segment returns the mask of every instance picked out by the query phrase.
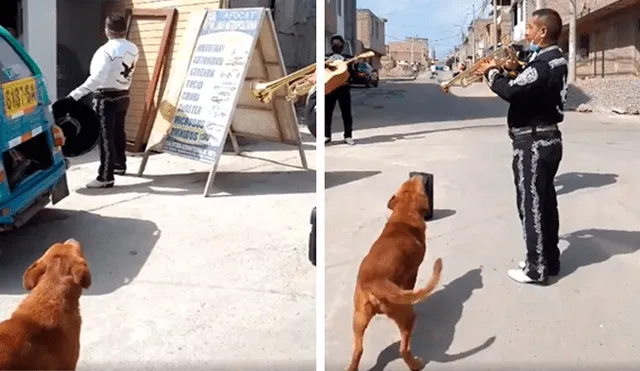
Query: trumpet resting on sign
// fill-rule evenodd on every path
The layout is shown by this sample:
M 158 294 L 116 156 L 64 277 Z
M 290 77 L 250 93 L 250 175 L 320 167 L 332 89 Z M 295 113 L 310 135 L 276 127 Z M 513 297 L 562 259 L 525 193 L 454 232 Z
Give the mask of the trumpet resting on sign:
M 481 80 L 484 76 L 476 74 L 480 66 L 489 61 L 494 60 L 500 69 L 506 71 L 512 76 L 518 73 L 517 72 L 525 63 L 519 60 L 515 49 L 511 44 L 497 49 L 491 54 L 478 60 L 473 66 L 461 72 L 456 76 L 446 81 L 440 82 L 440 87 L 443 93 L 447 94 L 452 86 L 459 85 L 464 88 L 465 88 L 477 81 Z
M 253 96 L 261 102 L 266 104 L 271 102 L 276 91 L 286 87 L 287 92 L 285 98 L 289 101 L 293 101 L 308 94 L 310 90 L 314 87 L 315 83 L 309 81 L 309 78 L 316 73 L 316 65 L 315 63 L 296 71 L 279 79 L 269 82 L 259 82 L 253 85 L 252 90 Z

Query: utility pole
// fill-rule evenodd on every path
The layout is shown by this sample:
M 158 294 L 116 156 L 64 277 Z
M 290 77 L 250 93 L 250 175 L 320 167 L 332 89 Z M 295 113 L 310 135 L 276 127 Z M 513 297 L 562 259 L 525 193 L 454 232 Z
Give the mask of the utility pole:
M 569 0 L 570 6 L 569 36 L 569 54 L 568 83 L 575 83 L 576 79 L 576 33 L 577 11 L 576 0 Z
M 414 48 L 415 38 L 412 38 L 411 43 L 411 64 L 413 64 L 414 60 Z
M 475 19 L 475 4 L 472 4 L 472 19 L 470 29 L 472 49 L 472 64 L 475 64 L 476 60 L 476 50 Z
M 472 45 L 472 64 L 475 64 L 476 60 L 476 45 L 475 34 L 475 30 L 472 26 L 470 31 L 471 35 L 470 41 Z
M 497 11 L 498 9 L 497 4 L 497 0 L 493 0 L 493 19 L 494 31 L 492 34 L 493 49 L 494 51 L 497 49 L 498 39 L 498 30 Z

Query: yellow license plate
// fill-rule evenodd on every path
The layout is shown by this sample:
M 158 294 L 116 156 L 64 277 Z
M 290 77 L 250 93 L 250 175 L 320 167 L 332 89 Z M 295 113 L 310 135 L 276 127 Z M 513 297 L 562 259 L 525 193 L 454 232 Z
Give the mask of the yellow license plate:
M 35 80 L 32 78 L 26 78 L 17 81 L 6 83 L 2 85 L 5 115 L 10 118 L 14 117 L 16 114 L 23 113 L 32 109 L 37 105 L 36 88 Z

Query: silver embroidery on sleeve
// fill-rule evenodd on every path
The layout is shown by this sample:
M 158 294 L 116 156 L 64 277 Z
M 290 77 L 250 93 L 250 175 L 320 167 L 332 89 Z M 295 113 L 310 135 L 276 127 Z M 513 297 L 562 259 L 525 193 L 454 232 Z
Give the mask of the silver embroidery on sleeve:
M 525 86 L 533 83 L 539 79 L 538 71 L 536 69 L 530 66 L 528 67 L 514 79 L 509 81 L 509 85 L 512 86 L 516 85 L 521 86 Z
M 499 73 L 500 72 L 496 69 L 493 69 L 489 71 L 488 76 L 488 85 L 491 86 L 492 86 L 494 82 L 496 77 Z
M 554 69 L 558 67 L 567 65 L 567 61 L 566 58 L 562 57 L 554 59 L 548 62 L 551 69 Z

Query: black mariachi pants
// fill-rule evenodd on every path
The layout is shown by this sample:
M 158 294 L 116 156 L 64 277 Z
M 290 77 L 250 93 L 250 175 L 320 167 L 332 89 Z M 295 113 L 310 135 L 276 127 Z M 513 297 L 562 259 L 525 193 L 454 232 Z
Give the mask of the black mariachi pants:
M 96 93 L 93 100 L 94 109 L 99 119 L 100 125 L 99 147 L 100 151 L 100 163 L 97 180 L 102 181 L 114 181 L 114 169 L 122 170 L 126 170 L 126 157 L 125 153 L 126 147 L 125 119 L 130 102 L 129 91 L 115 91 L 113 92 L 104 92 Z
M 551 131 L 532 134 L 521 134 L 512 138 L 513 152 L 513 159 L 512 166 L 517 196 L 517 204 L 527 251 L 526 265 L 523 271 L 532 279 L 538 281 L 544 281 L 550 272 L 556 274 L 560 267 L 560 252 L 558 248 L 559 215 L 554 181 L 563 153 L 562 137 L 560 131 Z
M 331 138 L 332 118 L 336 103 L 336 101 L 339 105 L 343 121 L 344 131 L 344 138 L 352 138 L 353 124 L 351 101 L 350 87 L 348 84 L 338 88 L 326 95 L 325 102 L 325 138 Z

